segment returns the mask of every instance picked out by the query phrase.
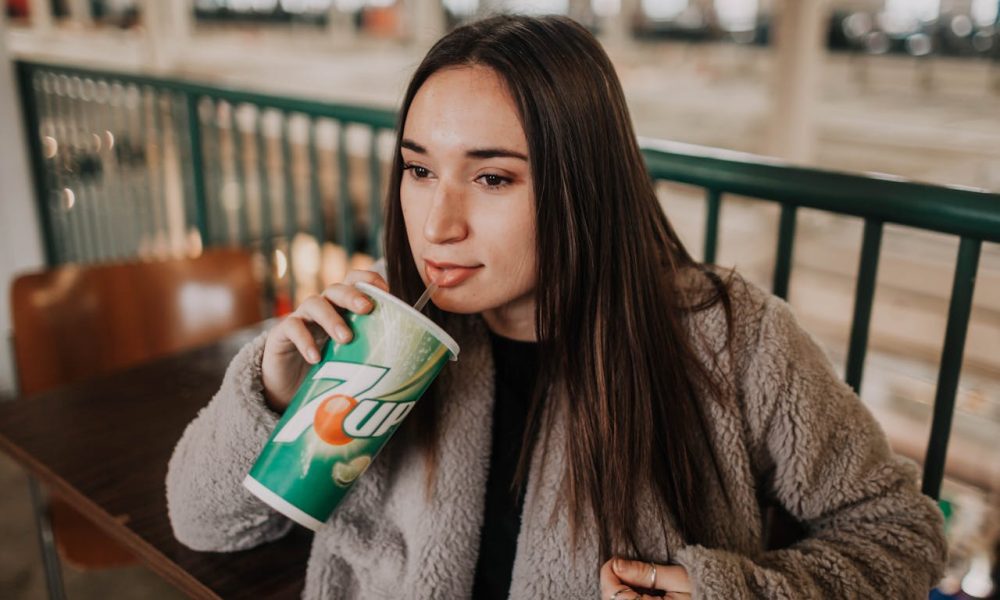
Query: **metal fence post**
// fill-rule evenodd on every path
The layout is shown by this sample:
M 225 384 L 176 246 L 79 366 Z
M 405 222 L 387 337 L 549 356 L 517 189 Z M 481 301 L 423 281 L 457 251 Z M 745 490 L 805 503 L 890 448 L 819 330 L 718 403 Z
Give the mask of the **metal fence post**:
M 185 93 L 187 104 L 188 125 L 191 148 L 191 172 L 193 179 L 193 188 L 196 226 L 200 234 L 203 248 L 210 244 L 210 238 L 208 228 L 203 152 L 202 148 L 200 115 L 198 111 L 198 98 L 196 94 Z
M 43 238 L 46 265 L 51 267 L 57 263 L 57 258 L 51 220 L 47 214 L 52 191 L 47 186 L 45 160 L 41 143 L 38 111 L 35 99 L 33 79 L 34 69 L 28 65 L 16 62 L 19 98 L 25 120 L 25 130 L 28 140 L 31 167 L 36 196 L 36 205 Z

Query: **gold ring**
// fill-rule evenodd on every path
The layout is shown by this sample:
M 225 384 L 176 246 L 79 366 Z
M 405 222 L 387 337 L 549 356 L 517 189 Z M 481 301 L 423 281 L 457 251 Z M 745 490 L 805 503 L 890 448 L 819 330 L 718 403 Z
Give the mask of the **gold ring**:
M 657 571 L 653 563 L 649 563 L 651 570 L 651 582 L 649 586 L 650 589 L 656 589 Z

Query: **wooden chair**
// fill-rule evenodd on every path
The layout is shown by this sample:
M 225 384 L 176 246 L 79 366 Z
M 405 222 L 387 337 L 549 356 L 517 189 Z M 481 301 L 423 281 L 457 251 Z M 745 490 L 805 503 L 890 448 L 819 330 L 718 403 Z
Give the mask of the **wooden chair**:
M 260 286 L 255 276 L 250 255 L 241 250 L 210 250 L 197 258 L 102 265 L 69 265 L 16 277 L 11 292 L 15 356 L 22 397 L 117 370 L 206 343 L 262 319 Z M 107 568 L 135 562 L 131 554 L 54 495 L 46 504 L 32 481 L 32 495 L 35 500 L 50 595 L 61 597 L 60 557 L 76 568 Z

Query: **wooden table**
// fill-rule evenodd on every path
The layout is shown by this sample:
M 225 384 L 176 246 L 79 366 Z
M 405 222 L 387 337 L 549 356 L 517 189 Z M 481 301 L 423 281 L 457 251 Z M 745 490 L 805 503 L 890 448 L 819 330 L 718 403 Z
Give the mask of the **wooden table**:
M 183 430 L 219 388 L 227 365 L 242 345 L 264 329 L 265 324 L 242 331 L 212 345 L 170 357 L 109 376 L 0 405 L 0 448 L 128 548 L 152 569 L 194 598 L 298 598 L 301 594 L 312 534 L 299 526 L 285 539 L 250 550 L 233 553 L 196 552 L 183 547 L 174 537 L 167 518 L 164 482 L 168 459 Z

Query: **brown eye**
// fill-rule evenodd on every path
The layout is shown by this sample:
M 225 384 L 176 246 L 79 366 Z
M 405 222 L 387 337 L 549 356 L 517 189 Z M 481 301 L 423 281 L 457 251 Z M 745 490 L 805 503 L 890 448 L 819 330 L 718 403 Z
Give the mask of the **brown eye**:
M 494 189 L 502 187 L 510 183 L 511 180 L 509 178 L 494 174 L 485 174 L 479 177 L 488 188 Z
M 416 165 L 408 164 L 403 165 L 403 171 L 410 171 L 413 177 L 419 179 L 425 178 L 429 176 L 429 170 L 423 167 Z

